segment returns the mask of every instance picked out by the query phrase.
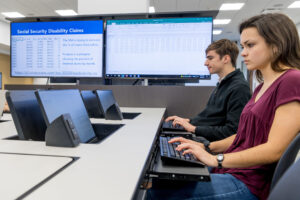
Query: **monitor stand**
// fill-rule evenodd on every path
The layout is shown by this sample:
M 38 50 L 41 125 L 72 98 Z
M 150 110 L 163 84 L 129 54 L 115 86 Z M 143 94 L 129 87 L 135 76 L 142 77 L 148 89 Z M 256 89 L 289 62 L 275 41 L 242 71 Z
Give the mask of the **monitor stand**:
M 144 79 L 144 81 L 142 83 L 143 86 L 148 86 L 148 79 Z

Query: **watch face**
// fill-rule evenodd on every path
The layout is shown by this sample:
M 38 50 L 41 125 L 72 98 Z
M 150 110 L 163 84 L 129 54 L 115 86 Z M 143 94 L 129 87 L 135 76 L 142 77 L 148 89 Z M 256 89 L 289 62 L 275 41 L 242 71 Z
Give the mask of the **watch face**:
M 217 157 L 218 162 L 219 161 L 223 161 L 224 156 L 222 155 L 224 154 L 218 154 Z

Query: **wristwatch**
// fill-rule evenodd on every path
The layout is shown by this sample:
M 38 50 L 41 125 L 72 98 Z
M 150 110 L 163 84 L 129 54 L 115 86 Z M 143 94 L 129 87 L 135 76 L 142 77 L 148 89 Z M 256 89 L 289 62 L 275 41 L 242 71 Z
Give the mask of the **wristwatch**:
M 222 168 L 222 163 L 224 159 L 224 154 L 219 154 L 217 155 L 218 167 L 219 169 Z

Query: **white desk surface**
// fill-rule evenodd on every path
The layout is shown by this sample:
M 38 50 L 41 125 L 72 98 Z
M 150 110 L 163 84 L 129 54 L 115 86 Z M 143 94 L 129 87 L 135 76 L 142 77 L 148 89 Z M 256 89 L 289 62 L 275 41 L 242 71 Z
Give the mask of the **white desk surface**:
M 81 158 L 75 162 L 43 185 L 24 199 L 122 199 L 131 199 L 133 195 L 145 164 L 165 110 L 165 108 L 121 108 L 122 111 L 129 112 L 142 112 L 139 116 L 132 120 L 128 120 L 116 121 L 100 119 L 92 119 L 91 122 L 106 123 L 121 123 L 126 125 L 107 138 L 99 144 L 81 144 L 75 148 L 68 148 L 50 147 L 46 146 L 44 142 L 9 140 L 0 139 L 0 152 L 47 155 L 73 156 Z M 15 131 L 14 125 L 7 125 L 14 122 L 8 122 L 0 123 L 0 138 L 7 137 L 6 131 L 13 136 Z M 0 193 L 0 199 L 5 199 Z
M 67 157 L 59 157 L 41 156 L 31 155 L 9 154 L 0 154 L 0 178 L 1 197 L 6 197 L 3 199 L 16 199 L 29 190 L 34 186 L 39 184 L 40 182 L 48 177 L 66 165 L 74 159 Z

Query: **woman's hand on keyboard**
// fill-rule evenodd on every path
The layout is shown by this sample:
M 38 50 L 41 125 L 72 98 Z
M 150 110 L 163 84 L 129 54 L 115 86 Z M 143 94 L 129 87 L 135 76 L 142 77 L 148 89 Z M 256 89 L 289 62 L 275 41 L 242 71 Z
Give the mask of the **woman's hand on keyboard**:
M 199 146 L 200 148 L 205 149 L 204 144 L 202 143 L 191 140 L 181 137 L 175 137 L 168 141 L 170 143 L 180 142 L 181 144 L 185 143 L 189 143 L 194 144 Z
M 183 151 L 183 154 L 191 153 L 192 154 L 200 161 L 209 166 L 216 167 L 217 167 L 218 164 L 215 156 L 205 151 L 204 145 L 201 143 L 200 143 L 190 140 L 180 137 L 178 138 L 174 138 L 168 142 L 172 143 L 175 142 L 180 142 L 181 144 L 177 146 L 176 150 L 179 151 Z

